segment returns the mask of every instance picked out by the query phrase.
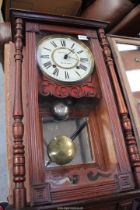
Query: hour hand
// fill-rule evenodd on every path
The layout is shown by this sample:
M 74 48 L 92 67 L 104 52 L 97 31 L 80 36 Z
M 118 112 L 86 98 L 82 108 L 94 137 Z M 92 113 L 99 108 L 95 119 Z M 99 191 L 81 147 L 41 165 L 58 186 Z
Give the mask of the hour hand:
M 66 59 L 70 56 L 68 55 L 73 52 L 73 51 L 70 50 L 70 52 L 64 55 L 64 59 Z

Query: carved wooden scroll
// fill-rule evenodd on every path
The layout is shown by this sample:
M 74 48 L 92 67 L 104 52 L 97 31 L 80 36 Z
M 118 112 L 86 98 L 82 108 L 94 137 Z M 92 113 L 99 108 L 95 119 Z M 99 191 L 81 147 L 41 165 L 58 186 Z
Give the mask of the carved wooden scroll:
M 71 96 L 75 98 L 88 97 L 93 97 L 100 98 L 100 91 L 97 76 L 94 72 L 86 81 L 85 81 L 81 83 L 71 84 L 62 84 L 52 81 L 46 77 L 42 75 L 40 78 L 40 86 L 39 88 L 40 94 L 45 96 L 52 95 L 61 98 L 65 98 Z
M 25 176 L 25 160 L 23 140 L 24 126 L 22 121 L 23 117 L 22 96 L 22 63 L 23 57 L 22 53 L 23 47 L 23 43 L 22 39 L 23 39 L 22 33 L 23 27 L 23 23 L 22 19 L 18 18 L 17 17 L 15 24 L 16 24 L 15 43 L 15 85 L 14 96 L 14 100 L 13 119 L 14 117 L 13 130 L 14 143 L 13 146 L 13 176 L 15 185 L 14 190 L 14 205 L 15 209 L 17 209 L 24 208 L 26 203 L 26 190 L 24 186 Z
M 117 77 L 116 72 L 115 74 L 115 69 L 111 54 L 111 51 L 109 47 L 109 44 L 105 35 L 105 33 L 103 29 L 99 29 L 99 36 L 103 50 L 104 56 L 111 76 L 116 94 L 118 106 L 120 114 L 122 126 L 124 130 L 125 139 L 127 147 L 129 158 L 130 158 L 131 166 L 133 170 L 136 182 L 137 185 L 140 186 L 140 155 L 138 149 L 136 140 L 133 134 L 133 131 L 127 108 L 121 91 Z

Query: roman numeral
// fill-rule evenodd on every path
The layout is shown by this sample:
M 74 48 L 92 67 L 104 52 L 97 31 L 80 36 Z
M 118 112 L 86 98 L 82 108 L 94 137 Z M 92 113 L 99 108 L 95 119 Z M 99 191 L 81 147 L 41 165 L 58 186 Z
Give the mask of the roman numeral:
M 43 64 L 45 68 L 48 68 L 52 66 L 51 62 L 49 61 Z
M 41 55 L 40 58 L 49 58 L 49 55 Z
M 59 72 L 59 69 L 57 68 L 56 67 L 53 73 L 53 75 L 54 75 L 58 76 Z
M 85 71 L 87 70 L 87 67 L 81 64 L 80 63 L 79 68 Z
M 77 52 L 79 54 L 83 52 L 83 50 L 81 50 Z
M 71 47 L 71 50 L 75 45 L 75 43 L 73 43 Z
M 55 48 L 58 47 L 56 43 L 53 41 L 51 42 L 50 42 Z
M 81 79 L 81 74 L 80 76 L 79 72 L 75 71 L 75 72 Z
M 65 79 L 69 79 L 69 75 L 67 71 L 65 71 Z
M 88 62 L 88 58 L 80 58 L 80 61 L 83 62 Z
M 49 51 L 51 51 L 51 49 L 45 47 L 43 48 Z
M 61 40 L 61 44 L 64 48 L 66 45 L 66 41 L 65 40 Z

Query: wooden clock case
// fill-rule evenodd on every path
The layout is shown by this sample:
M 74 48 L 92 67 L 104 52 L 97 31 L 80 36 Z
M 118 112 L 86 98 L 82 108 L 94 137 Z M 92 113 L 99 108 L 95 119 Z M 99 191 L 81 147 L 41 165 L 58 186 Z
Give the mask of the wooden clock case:
M 41 209 L 56 209 L 63 206 L 87 209 L 111 210 L 116 209 L 132 209 L 134 205 L 134 200 L 140 196 L 140 191 L 137 189 L 140 185 L 140 179 L 139 175 L 140 167 L 140 157 L 138 151 L 137 144 L 133 132 L 130 119 L 117 78 L 109 46 L 104 31 L 107 27 L 107 23 L 96 21 L 91 21 L 77 18 L 67 17 L 62 17 L 17 10 L 11 10 L 11 16 L 13 35 L 13 42 L 6 46 L 5 50 L 8 62 L 5 63 L 6 74 L 7 78 L 7 93 L 11 99 L 7 102 L 8 112 L 8 117 L 7 122 L 8 126 L 8 139 L 10 155 L 9 154 L 10 182 L 9 203 L 12 209 Z M 95 103 L 89 115 L 89 125 L 93 143 L 95 159 L 93 164 L 82 164 L 58 169 L 46 170 L 44 166 L 44 160 L 40 114 L 45 113 L 44 109 L 39 109 L 38 96 L 40 92 L 43 96 L 52 95 L 59 98 L 64 98 L 70 96 L 82 101 L 83 97 L 90 97 Z M 64 93 L 60 96 L 61 91 L 55 90 L 63 87 L 41 76 L 37 66 L 36 57 L 37 35 L 40 34 L 44 35 L 48 32 L 55 33 L 65 33 L 71 35 L 83 35 L 88 37 L 90 47 L 94 55 L 96 67 L 96 72 L 83 85 L 68 86 L 63 86 Z M 73 180 L 76 174 L 79 178 L 78 183 L 71 184 L 65 183 L 60 186 L 53 186 L 49 183 L 47 174 L 54 178 L 61 174 L 68 176 Z M 90 96 L 86 93 L 92 93 Z M 72 93 L 73 86 L 75 88 Z M 104 132 L 104 124 L 106 128 Z

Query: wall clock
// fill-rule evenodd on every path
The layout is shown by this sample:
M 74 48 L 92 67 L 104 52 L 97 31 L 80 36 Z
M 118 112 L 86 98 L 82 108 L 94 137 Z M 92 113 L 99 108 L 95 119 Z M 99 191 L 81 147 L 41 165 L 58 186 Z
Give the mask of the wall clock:
M 17 209 L 29 207 L 29 209 L 49 209 L 64 206 L 76 206 L 80 205 L 86 209 L 91 209 L 94 207 L 101 210 L 106 209 L 123 208 L 132 206 L 134 197 L 128 193 L 135 189 L 135 183 L 120 121 L 112 86 L 107 71 L 107 67 L 103 53 L 108 45 L 106 44 L 104 30 L 98 28 L 106 28 L 107 24 L 96 21 L 83 20 L 78 18 L 53 16 L 22 11 L 12 10 L 12 22 L 15 29 L 15 63 L 13 56 L 11 60 L 13 63 L 9 72 L 14 72 L 11 84 L 15 82 L 14 99 L 11 103 L 14 110 L 13 115 L 13 131 L 8 134 L 14 137 L 13 158 L 13 164 L 11 176 L 14 182 L 11 181 L 11 191 L 9 197 L 10 205 Z M 14 44 L 10 43 L 10 50 L 14 51 Z M 106 199 L 106 204 L 99 202 L 99 195 L 102 201 Z M 107 57 L 108 64 L 111 60 Z M 12 110 L 9 115 L 12 117 Z M 120 201 L 120 192 L 122 200 Z

